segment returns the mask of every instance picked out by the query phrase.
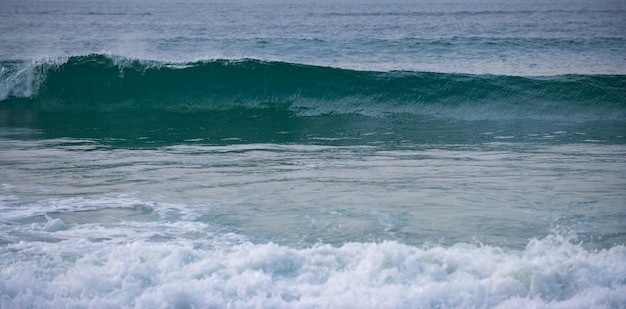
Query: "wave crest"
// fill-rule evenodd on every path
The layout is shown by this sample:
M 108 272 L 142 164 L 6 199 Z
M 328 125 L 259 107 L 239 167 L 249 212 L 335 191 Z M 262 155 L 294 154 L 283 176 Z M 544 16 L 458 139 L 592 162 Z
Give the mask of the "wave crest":
M 269 62 L 251 59 L 202 61 L 190 63 L 167 63 L 94 54 L 85 56 L 76 56 L 63 60 L 49 60 L 26 64 L 14 62 L 2 62 L 2 91 L 0 101 L 12 98 L 49 99 L 54 98 L 69 102 L 80 99 L 92 102 L 108 102 L 132 99 L 143 102 L 166 101 L 173 103 L 205 101 L 216 104 L 222 101 L 247 102 L 296 101 L 305 99 L 336 101 L 351 97 L 395 105 L 418 104 L 458 104 L 469 101 L 475 102 L 502 101 L 513 103 L 536 100 L 559 102 L 565 101 L 598 104 L 614 102 L 623 103 L 626 76 L 590 75 L 573 75 L 531 78 L 525 77 L 399 71 L 383 72 L 358 71 L 280 62 Z

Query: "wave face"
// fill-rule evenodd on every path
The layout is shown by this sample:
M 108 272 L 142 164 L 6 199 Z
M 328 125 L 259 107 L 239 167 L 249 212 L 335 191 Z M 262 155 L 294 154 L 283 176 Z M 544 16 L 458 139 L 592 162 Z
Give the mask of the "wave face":
M 409 122 L 437 119 L 447 121 L 513 121 L 529 120 L 549 122 L 555 121 L 577 123 L 596 121 L 622 122 L 626 117 L 626 75 L 572 75 L 530 78 L 526 77 L 395 71 L 389 72 L 358 71 L 280 62 L 266 62 L 252 59 L 203 61 L 190 63 L 166 63 L 93 54 L 71 57 L 63 62 L 47 61 L 28 65 L 17 62 L 3 62 L 0 92 L 0 125 L 48 128 L 71 127 L 77 129 L 88 127 L 126 128 L 130 127 L 210 127 L 210 131 L 227 126 L 257 128 L 271 128 L 272 132 L 292 132 L 294 127 L 337 127 L 350 121 L 373 122 L 387 120 L 378 127 L 396 126 L 399 118 Z

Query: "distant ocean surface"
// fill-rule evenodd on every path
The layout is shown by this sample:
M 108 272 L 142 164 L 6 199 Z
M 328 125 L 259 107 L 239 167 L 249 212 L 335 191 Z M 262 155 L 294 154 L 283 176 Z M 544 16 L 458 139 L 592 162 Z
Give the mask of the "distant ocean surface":
M 0 4 L 0 308 L 626 308 L 626 0 L 450 1 L 239 1 L 3 0 Z

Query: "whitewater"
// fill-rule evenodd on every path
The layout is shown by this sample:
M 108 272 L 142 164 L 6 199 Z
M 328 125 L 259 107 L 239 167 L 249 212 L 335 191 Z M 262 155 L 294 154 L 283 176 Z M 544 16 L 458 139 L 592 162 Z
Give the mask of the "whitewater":
M 626 308 L 626 2 L 619 0 L 584 1 L 566 0 L 517 3 L 506 1 L 313 1 L 168 1 L 8 0 L 0 3 L 0 308 Z

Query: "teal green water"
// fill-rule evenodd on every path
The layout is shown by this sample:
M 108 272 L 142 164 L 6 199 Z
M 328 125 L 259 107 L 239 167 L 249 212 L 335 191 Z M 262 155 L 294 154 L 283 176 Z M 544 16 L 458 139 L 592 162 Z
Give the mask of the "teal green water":
M 32 68 L 31 85 L 14 85 L 4 97 L 5 105 L 23 98 L 18 104 L 31 104 L 41 111 L 108 111 L 116 109 L 153 109 L 182 113 L 225 110 L 233 108 L 260 108 L 275 105 L 288 108 L 299 115 L 342 114 L 371 114 L 376 116 L 400 112 L 429 115 L 429 109 L 464 106 L 501 108 L 505 117 L 537 117 L 546 112 L 545 117 L 567 115 L 573 109 L 580 114 L 588 113 L 590 108 L 609 109 L 606 114 L 598 117 L 621 119 L 624 115 L 610 113 L 622 111 L 625 105 L 626 75 L 565 75 L 550 77 L 523 77 L 488 75 L 452 74 L 402 71 L 380 72 L 357 71 L 280 62 L 267 62 L 255 60 L 218 60 L 189 63 L 169 63 L 110 57 L 101 55 L 72 57 L 62 64 L 44 63 Z M 508 114 L 506 108 L 523 110 L 527 114 Z M 26 86 L 33 93 L 24 93 Z M 13 74 L 7 70 L 6 76 Z
M 378 142 L 395 143 L 406 141 L 419 143 L 444 142 L 486 142 L 480 133 L 497 132 L 515 135 L 520 141 L 532 134 L 541 134 L 566 128 L 582 133 L 595 135 L 618 142 L 623 142 L 624 129 L 622 124 L 626 116 L 625 75 L 568 75 L 549 77 L 522 77 L 397 71 L 385 72 L 361 71 L 257 60 L 221 60 L 176 64 L 92 55 L 70 58 L 62 64 L 44 63 L 32 67 L 27 85 L 14 85 L 0 108 L 0 119 L 4 125 L 42 129 L 51 136 L 115 138 L 140 145 L 149 142 L 176 144 L 190 138 L 220 145 L 225 140 L 247 143 L 321 143 L 325 139 L 331 143 L 365 144 Z

